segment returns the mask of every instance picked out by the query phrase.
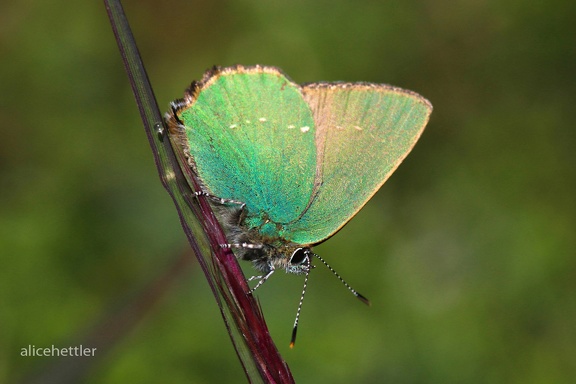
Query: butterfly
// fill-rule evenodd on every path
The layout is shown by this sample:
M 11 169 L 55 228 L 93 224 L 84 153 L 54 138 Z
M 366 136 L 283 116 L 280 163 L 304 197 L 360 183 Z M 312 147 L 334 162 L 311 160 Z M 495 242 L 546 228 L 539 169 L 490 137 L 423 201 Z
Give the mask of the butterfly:
M 228 244 L 238 259 L 251 261 L 261 275 L 253 277 L 259 280 L 251 292 L 258 288 L 277 270 L 306 275 L 305 286 L 314 256 L 324 263 L 356 297 L 367 303 L 367 299 L 349 286 L 326 262 L 312 251 L 312 247 L 328 239 L 341 229 L 368 201 L 390 176 L 412 149 L 424 129 L 432 110 L 432 104 L 416 93 L 388 85 L 367 83 L 321 82 L 299 85 L 292 81 L 279 68 L 264 66 L 238 66 L 215 67 L 205 73 L 202 80 L 193 82 L 182 99 L 175 100 L 165 117 L 169 133 L 182 149 L 189 165 L 201 183 L 201 194 L 208 196 L 227 237 Z M 303 289 L 293 332 L 293 344 L 304 293 Z

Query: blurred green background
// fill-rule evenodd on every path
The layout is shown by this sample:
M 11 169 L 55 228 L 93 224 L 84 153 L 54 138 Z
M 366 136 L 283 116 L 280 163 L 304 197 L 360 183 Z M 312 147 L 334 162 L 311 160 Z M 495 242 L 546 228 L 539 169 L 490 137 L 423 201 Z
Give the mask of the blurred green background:
M 279 66 L 297 82 L 347 80 L 391 83 L 421 93 L 435 105 L 430 124 L 411 155 L 367 206 L 336 236 L 316 250 L 353 286 L 372 300 L 372 308 L 363 307 L 325 268 L 316 268 L 311 276 L 295 350 L 287 349 L 303 278 L 278 273 L 258 294 L 272 334 L 298 383 L 573 383 L 576 376 L 576 131 L 574 123 L 576 100 L 576 2 L 552 0 L 546 2 L 494 1 L 205 1 L 129 1 L 124 4 L 162 109 L 182 95 L 185 87 L 212 65 L 261 64 Z M 20 356 L 20 349 L 29 346 L 73 346 L 111 313 L 129 304 L 149 282 L 161 275 L 188 249 L 174 206 L 161 185 L 102 2 L 4 1 L 0 7 L 0 194 L 0 383 L 12 383 L 33 372 L 44 375 L 57 359 Z M 202 271 L 194 264 L 181 273 L 156 307 L 110 348 L 97 351 L 99 358 L 88 359 L 88 383 L 207 383 L 246 382 Z M 113 328 L 106 327 L 95 335 L 105 338 Z M 77 363 L 64 363 L 64 371 Z

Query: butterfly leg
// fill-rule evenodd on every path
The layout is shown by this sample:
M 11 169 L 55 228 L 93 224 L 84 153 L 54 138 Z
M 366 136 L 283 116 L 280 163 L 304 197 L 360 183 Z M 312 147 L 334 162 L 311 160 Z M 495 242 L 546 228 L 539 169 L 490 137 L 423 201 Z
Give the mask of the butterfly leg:
M 217 204 L 223 205 L 230 204 L 237 205 L 239 206 L 239 210 L 237 215 L 238 219 L 236 221 L 235 225 L 240 225 L 246 217 L 247 212 L 245 208 L 246 204 L 242 202 L 236 200 L 221 198 L 210 194 L 204 191 L 197 191 L 193 193 L 196 197 L 200 196 L 204 196 L 208 198 Z
M 230 204 L 239 205 L 241 210 L 243 210 L 246 204 L 242 202 L 230 199 L 221 198 L 210 194 L 204 191 L 197 191 L 193 193 L 196 197 L 200 196 L 204 196 L 217 203 L 223 205 Z
M 251 294 L 258 288 L 263 284 L 264 284 L 269 277 L 275 272 L 275 269 L 273 265 L 270 265 L 270 269 L 268 273 L 266 275 L 262 276 L 253 276 L 248 279 L 248 281 L 253 281 L 251 280 L 259 279 L 259 282 L 248 292 Z
M 267 264 L 269 269 L 266 275 L 259 275 L 248 278 L 248 281 L 259 279 L 259 282 L 247 293 L 251 294 L 265 282 L 275 271 L 275 267 L 271 264 Z M 260 249 L 264 247 L 262 244 L 242 243 L 231 243 L 227 244 L 221 244 L 220 247 L 229 249 L 233 248 L 256 249 Z
M 257 244 L 247 243 L 243 242 L 245 243 L 236 243 L 220 244 L 220 247 L 229 249 L 234 248 L 254 249 L 259 249 L 263 248 L 263 244 Z

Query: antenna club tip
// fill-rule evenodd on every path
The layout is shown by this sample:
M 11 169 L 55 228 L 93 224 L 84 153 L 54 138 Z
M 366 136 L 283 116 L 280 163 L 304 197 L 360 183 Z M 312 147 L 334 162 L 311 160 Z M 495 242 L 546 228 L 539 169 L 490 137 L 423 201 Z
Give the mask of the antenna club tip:
M 291 349 L 294 347 L 297 333 L 297 325 L 295 325 L 293 329 L 291 340 L 291 341 L 289 345 Z
M 364 303 L 369 306 L 371 306 L 371 302 L 367 298 L 362 295 L 358 293 L 357 293 L 356 297 Z

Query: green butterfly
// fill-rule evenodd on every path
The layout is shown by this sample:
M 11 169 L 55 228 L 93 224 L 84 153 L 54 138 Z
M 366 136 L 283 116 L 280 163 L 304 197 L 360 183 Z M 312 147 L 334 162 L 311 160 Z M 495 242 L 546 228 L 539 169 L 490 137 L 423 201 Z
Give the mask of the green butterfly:
M 183 98 L 172 103 L 172 109 L 166 116 L 170 134 L 182 148 L 190 165 L 202 183 L 203 193 L 211 197 L 231 247 L 239 259 L 252 261 L 256 269 L 262 272 L 255 290 L 278 268 L 291 273 L 310 273 L 312 256 L 318 257 L 310 249 L 332 236 L 358 212 L 385 182 L 411 150 L 422 133 L 432 110 L 431 104 L 418 94 L 392 86 L 367 83 L 311 83 L 300 86 L 292 81 L 277 68 L 260 66 L 209 69 L 200 82 L 193 82 Z M 366 298 L 345 284 L 356 296 L 367 302 Z

